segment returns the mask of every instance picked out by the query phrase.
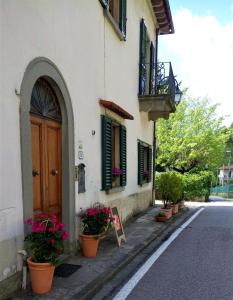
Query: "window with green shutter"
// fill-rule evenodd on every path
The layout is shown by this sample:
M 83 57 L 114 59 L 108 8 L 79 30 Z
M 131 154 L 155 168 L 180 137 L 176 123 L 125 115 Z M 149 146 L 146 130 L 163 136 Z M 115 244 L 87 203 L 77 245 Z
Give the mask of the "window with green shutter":
M 140 47 L 139 70 L 139 94 L 141 95 L 145 95 L 146 93 L 146 88 L 147 70 L 147 30 L 144 19 L 141 19 L 140 28 Z
M 102 129 L 102 190 L 109 190 L 113 188 L 121 186 L 125 186 L 127 181 L 127 143 L 126 128 L 122 125 L 108 117 L 101 115 Z
M 155 93 L 155 48 L 149 37 L 147 33 L 147 30 L 144 19 L 141 19 L 140 26 L 140 43 L 139 64 L 139 94 L 140 96 L 147 95 L 154 95 Z
M 126 186 L 127 180 L 127 150 L 126 143 L 127 141 L 126 130 L 125 126 L 121 125 L 120 128 L 120 164 L 122 173 L 121 176 L 121 186 Z
M 126 30 L 127 14 L 127 0 L 120 0 L 119 7 L 119 14 L 120 12 L 119 21 L 119 27 L 125 38 L 126 36 Z
M 117 26 L 119 31 L 121 32 L 122 38 L 123 39 L 125 40 L 126 36 L 126 32 L 127 12 L 127 0 L 100 0 L 100 2 L 105 10 L 107 11 L 107 17 L 110 13 L 111 19 L 110 17 L 111 22 L 113 19 L 114 26 Z
M 154 95 L 155 93 L 155 49 L 153 44 L 151 41 L 150 50 L 150 72 L 149 89 L 149 93 L 150 95 Z
M 112 188 L 112 120 L 109 118 L 105 116 L 101 116 L 102 128 L 102 189 L 104 190 L 108 190 Z
M 152 150 L 151 146 L 139 140 L 138 141 L 138 184 L 141 185 L 142 185 L 147 182 L 150 182 L 152 177 L 151 175 L 152 171 Z

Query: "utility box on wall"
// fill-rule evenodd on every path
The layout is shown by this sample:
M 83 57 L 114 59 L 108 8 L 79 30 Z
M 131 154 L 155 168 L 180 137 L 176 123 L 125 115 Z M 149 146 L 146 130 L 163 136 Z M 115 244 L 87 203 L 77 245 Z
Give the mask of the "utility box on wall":
M 86 191 L 85 186 L 85 164 L 82 163 L 77 166 L 77 172 L 78 188 L 78 193 L 84 193 Z

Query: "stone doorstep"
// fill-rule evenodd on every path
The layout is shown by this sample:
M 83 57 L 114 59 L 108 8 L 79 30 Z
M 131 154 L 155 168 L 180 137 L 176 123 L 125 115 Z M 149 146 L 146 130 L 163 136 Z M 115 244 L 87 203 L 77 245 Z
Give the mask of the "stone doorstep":
M 155 222 L 151 216 L 157 214 L 160 208 L 157 206 L 146 211 L 144 215 L 140 215 L 138 218 L 134 218 L 132 222 L 129 222 L 125 228 L 126 242 L 119 249 L 114 235 L 112 234 L 101 242 L 98 255 L 94 259 L 86 258 L 80 255 L 69 258 L 66 262 L 76 264 L 83 265 L 80 269 L 68 278 L 64 278 L 54 277 L 53 289 L 49 294 L 42 296 L 34 296 L 29 290 L 23 293 L 19 293 L 10 299 L 13 299 L 37 299 L 80 299 L 78 300 L 90 299 L 109 281 L 121 270 L 125 267 L 142 251 L 155 240 L 167 231 L 173 231 L 183 223 L 193 212 L 188 212 L 187 208 L 180 213 L 176 215 L 166 223 L 161 223 Z M 151 223 L 148 219 L 147 216 L 151 217 Z M 133 237 L 137 237 L 136 242 Z

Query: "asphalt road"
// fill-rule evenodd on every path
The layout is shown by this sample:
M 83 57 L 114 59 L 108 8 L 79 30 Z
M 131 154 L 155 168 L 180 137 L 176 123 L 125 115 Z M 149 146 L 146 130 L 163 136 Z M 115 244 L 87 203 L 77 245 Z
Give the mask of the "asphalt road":
M 183 230 L 179 236 L 169 245 L 167 249 L 158 259 L 130 293 L 126 300 L 148 299 L 165 300 L 175 299 L 180 300 L 199 300 L 206 299 L 210 300 L 214 299 L 223 300 L 227 299 L 233 300 L 233 206 L 217 206 L 215 202 L 214 206 L 207 206 L 187 228 Z

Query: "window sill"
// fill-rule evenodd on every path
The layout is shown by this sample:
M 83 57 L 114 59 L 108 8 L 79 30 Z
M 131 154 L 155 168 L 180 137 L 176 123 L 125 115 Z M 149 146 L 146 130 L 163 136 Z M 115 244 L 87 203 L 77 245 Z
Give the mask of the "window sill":
M 104 9 L 104 13 L 106 17 L 109 21 L 113 28 L 116 33 L 121 41 L 126 41 L 126 37 L 125 36 L 121 31 L 119 28 L 119 26 L 116 22 L 114 18 L 113 18 L 111 14 L 108 10 L 109 9 Z
M 124 187 L 120 186 L 119 187 L 115 187 L 111 189 L 106 191 L 106 194 L 112 194 L 124 191 L 126 189 Z
M 149 182 L 146 181 L 141 184 L 138 185 L 141 187 L 142 187 L 146 185 L 149 185 L 151 181 Z

